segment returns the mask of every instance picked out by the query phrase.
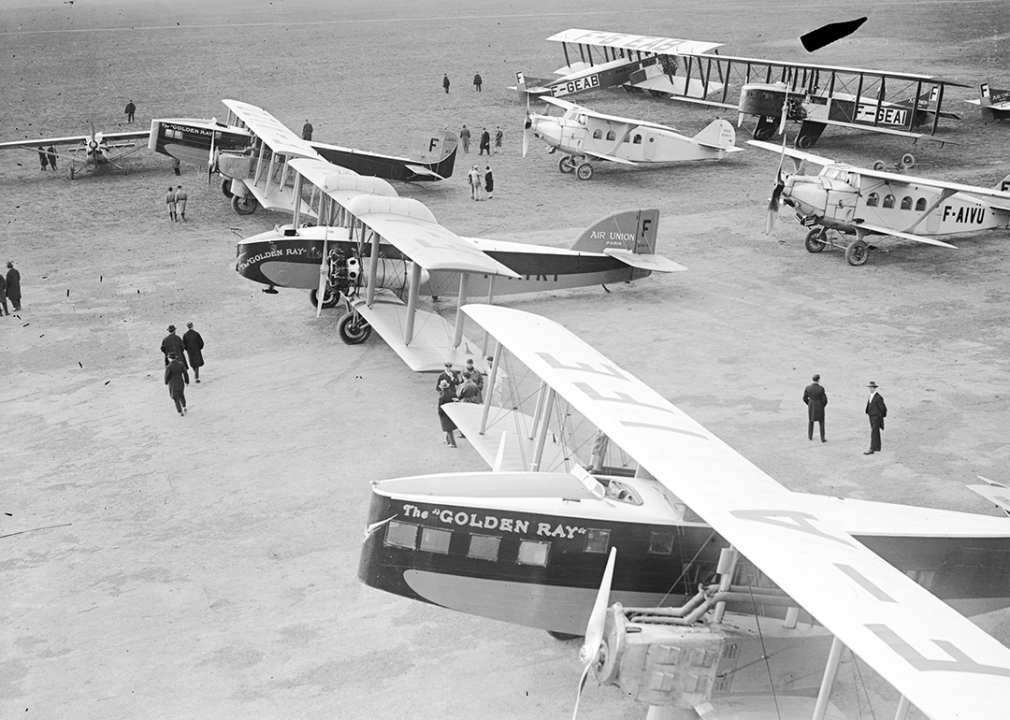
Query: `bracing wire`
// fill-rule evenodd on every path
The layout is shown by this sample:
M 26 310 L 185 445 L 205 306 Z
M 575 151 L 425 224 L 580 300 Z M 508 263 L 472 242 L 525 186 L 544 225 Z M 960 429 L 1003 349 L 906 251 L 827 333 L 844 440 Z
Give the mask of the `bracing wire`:
M 764 659 L 769 680 L 770 689 L 778 720 L 782 720 L 782 717 L 778 702 L 768 654 L 766 648 L 760 623 L 756 602 L 753 595 L 751 580 L 749 576 L 747 578 L 747 585 L 751 600 L 755 621 L 762 650 L 762 658 Z

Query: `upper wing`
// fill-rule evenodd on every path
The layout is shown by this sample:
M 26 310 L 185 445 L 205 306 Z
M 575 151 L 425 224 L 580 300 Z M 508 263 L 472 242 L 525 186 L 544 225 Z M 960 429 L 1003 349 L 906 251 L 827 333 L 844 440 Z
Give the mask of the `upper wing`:
M 13 148 L 28 148 L 35 149 L 39 146 L 47 147 L 51 145 L 56 146 L 81 143 L 90 139 L 91 135 L 82 135 L 53 138 L 42 138 L 31 140 L 25 140 L 0 143 L 0 149 Z M 136 131 L 113 133 L 101 133 L 103 142 L 122 140 L 141 139 L 148 139 L 151 131 Z
M 1002 191 L 995 188 L 987 188 L 919 177 L 855 167 L 853 170 L 863 176 L 878 178 L 895 185 L 903 186 L 911 184 L 923 185 L 960 192 L 1010 201 L 1010 192 Z
M 836 161 L 813 154 L 780 145 L 757 140 L 748 140 L 747 143 L 756 147 L 780 154 L 783 153 L 788 156 L 821 165 L 828 165 L 835 164 Z
M 1010 650 L 808 507 L 799 495 L 792 494 L 658 394 L 554 322 L 523 312 L 499 307 L 468 305 L 463 309 L 519 359 L 697 513 L 813 616 L 932 720 L 998 717 L 1005 713 L 1005 698 L 1010 697 Z
M 566 42 L 642 52 L 668 55 L 681 54 L 704 53 L 722 46 L 722 43 L 716 43 L 679 39 L 580 29 L 569 29 L 546 38 L 550 41 Z
M 653 128 L 676 132 L 675 128 L 655 123 L 614 116 L 594 111 L 582 106 L 550 96 L 540 98 L 546 102 L 553 104 L 566 110 L 574 110 L 588 116 L 619 123 L 629 125 Z
M 264 109 L 250 104 L 234 100 L 226 99 L 222 102 L 247 126 L 249 130 L 259 138 L 275 153 L 293 157 L 309 157 L 319 159 L 323 159 L 308 142 L 300 138 L 270 113 Z

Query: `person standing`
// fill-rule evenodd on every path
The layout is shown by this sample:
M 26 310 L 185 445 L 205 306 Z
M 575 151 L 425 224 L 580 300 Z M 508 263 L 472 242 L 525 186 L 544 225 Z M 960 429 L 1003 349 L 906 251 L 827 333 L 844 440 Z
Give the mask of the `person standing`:
M 482 128 L 482 132 L 480 142 L 479 150 L 479 154 L 486 152 L 489 157 L 491 153 L 490 144 L 490 134 L 486 128 Z
M 6 289 L 6 282 L 2 275 L 0 278 L 0 316 L 6 315 L 10 316 L 10 313 L 7 302 Z
M 882 397 L 877 391 L 878 386 L 873 380 L 867 386 L 870 390 L 870 394 L 866 404 L 866 414 L 868 415 L 871 429 L 871 440 L 870 449 L 863 454 L 868 455 L 881 451 L 881 439 L 880 434 L 884 427 L 884 419 L 887 413 L 887 409 Z
M 460 402 L 472 404 L 479 404 L 480 400 L 479 398 L 480 394 L 479 388 L 473 378 L 473 374 L 468 370 L 464 370 L 462 374 L 463 381 L 457 390 L 457 397 Z
M 7 261 L 6 287 L 5 294 L 10 300 L 15 312 L 20 311 L 21 307 L 21 277 L 19 271 L 15 268 L 12 261 Z
M 475 366 L 472 358 L 468 358 L 466 362 L 465 370 L 471 372 L 471 377 L 478 389 L 478 402 L 483 404 L 484 398 L 483 394 L 484 386 L 484 375 Z
M 181 167 L 179 158 L 173 157 L 173 171 L 176 176 L 181 176 Z
M 189 360 L 189 365 L 194 369 L 194 377 L 195 383 L 200 383 L 199 370 L 204 364 L 202 353 L 204 346 L 204 342 L 201 335 L 193 328 L 193 321 L 187 322 L 187 330 L 182 338 L 182 342 Z
M 175 194 L 175 200 L 177 217 L 181 217 L 182 221 L 186 221 L 185 211 L 186 213 L 186 206 L 188 199 L 188 195 L 181 185 L 178 185 Z
M 808 439 L 812 441 L 814 422 L 819 422 L 820 438 L 822 443 L 826 442 L 825 435 L 825 424 L 824 409 L 828 402 L 825 390 L 819 383 L 820 375 L 815 373 L 812 377 L 813 382 L 805 388 L 803 395 L 803 401 L 808 407 Z
M 471 135 L 469 130 L 464 123 L 459 134 L 460 140 L 463 146 L 464 154 L 469 152 L 470 139 Z
M 165 202 L 167 206 L 169 215 L 171 221 L 177 221 L 176 212 L 176 198 L 175 189 L 171 186 L 170 186 L 165 198 Z
M 452 420 L 445 412 L 441 406 L 452 403 L 457 401 L 454 390 L 448 380 L 443 378 L 439 381 L 437 389 L 439 394 L 438 401 L 438 414 L 442 431 L 445 433 L 445 443 L 451 447 L 456 448 L 455 434 L 456 426 Z
M 184 346 L 181 338 L 176 335 L 176 326 L 171 323 L 168 327 L 168 334 L 163 340 L 161 344 L 161 350 L 165 356 L 165 361 L 166 367 L 169 363 L 170 355 L 175 355 L 185 366 Z
M 440 393 L 441 383 L 444 380 L 450 384 L 454 394 L 459 383 L 459 377 L 452 369 L 453 363 L 448 361 L 444 363 L 444 370 L 440 373 L 436 379 L 436 391 Z
M 186 408 L 185 385 L 189 385 L 189 377 L 185 366 L 173 351 L 166 356 L 165 383 L 168 387 L 170 395 L 180 416 L 184 416 L 184 412 Z
M 487 195 L 487 199 L 493 199 L 494 184 L 494 180 L 491 168 L 487 164 L 484 175 L 484 185 Z
M 47 151 L 47 155 L 49 164 L 54 171 L 57 170 L 57 153 L 55 147 L 51 144 Z
M 475 87 L 475 92 L 481 92 L 482 80 L 481 76 L 480 76 L 479 72 L 474 75 L 473 83 Z
M 443 87 L 446 94 L 449 94 L 450 82 L 449 78 L 448 78 L 447 74 L 444 74 L 443 81 Z
M 44 147 L 40 145 L 38 148 L 38 153 L 41 169 L 42 171 L 46 171 L 48 168 L 48 157 L 46 151 Z
M 497 154 L 501 153 L 503 136 L 503 132 L 500 127 L 501 126 L 496 126 L 494 138 L 495 142 L 495 148 L 494 153 Z
M 305 122 L 302 129 L 302 139 L 306 141 L 312 141 L 313 127 L 307 118 Z
M 134 120 L 134 117 L 136 108 L 131 98 L 125 107 L 125 113 L 127 117 L 127 122 L 131 124 Z
M 468 178 L 471 185 L 472 193 L 472 199 L 478 202 L 481 198 L 482 178 L 479 170 L 475 164 L 468 174 Z

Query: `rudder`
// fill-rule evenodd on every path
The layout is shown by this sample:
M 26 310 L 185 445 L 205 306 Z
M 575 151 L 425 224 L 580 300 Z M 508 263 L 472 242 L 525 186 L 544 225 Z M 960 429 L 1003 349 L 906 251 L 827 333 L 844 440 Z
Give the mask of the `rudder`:
M 637 253 L 653 254 L 655 251 L 659 220 L 659 209 L 640 209 L 616 212 L 601 219 L 587 228 L 570 247 L 570 249 L 588 252 L 602 252 L 607 249 L 622 249 Z
M 693 137 L 693 139 L 700 144 L 726 150 L 730 149 L 735 147 L 735 131 L 732 125 L 724 119 L 716 119 Z

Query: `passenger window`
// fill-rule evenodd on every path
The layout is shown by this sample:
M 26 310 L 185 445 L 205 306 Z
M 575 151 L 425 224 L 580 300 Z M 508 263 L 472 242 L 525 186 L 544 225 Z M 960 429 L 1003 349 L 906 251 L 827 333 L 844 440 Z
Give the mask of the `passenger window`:
M 498 554 L 500 542 L 500 537 L 495 536 L 477 535 L 472 535 L 468 555 L 469 558 L 497 561 Z
M 906 196 L 901 199 L 900 209 L 905 210 L 910 210 L 912 207 L 912 199 L 910 196 Z
M 417 535 L 418 525 L 392 521 L 388 525 L 385 540 L 385 545 L 407 548 L 412 550 L 416 548 Z
M 444 554 L 448 554 L 451 535 L 450 531 L 427 527 L 422 529 L 420 545 L 420 550 L 430 552 Z
M 550 543 L 525 540 L 521 542 L 518 555 L 518 564 L 531 565 L 546 566 Z
M 616 135 L 615 131 L 611 130 L 607 132 L 606 139 L 610 141 L 612 141 L 616 139 Z
M 605 553 L 609 550 L 610 530 L 590 529 L 587 530 L 586 553 Z
M 667 531 L 651 532 L 649 554 L 659 554 L 668 555 L 672 553 L 674 541 L 674 536 L 672 532 Z
M 889 194 L 884 197 L 882 208 L 893 208 L 895 201 L 895 196 Z
M 636 134 L 633 138 L 633 144 L 641 144 L 642 140 L 642 136 L 640 134 Z
M 602 130 L 600 129 L 595 129 L 592 134 L 593 139 L 602 139 Z
M 925 198 L 920 198 L 916 201 L 915 210 L 918 211 L 924 211 L 926 208 L 926 202 Z
M 867 207 L 875 207 L 878 205 L 879 199 L 878 195 L 875 193 L 870 193 L 867 198 L 866 203 Z

